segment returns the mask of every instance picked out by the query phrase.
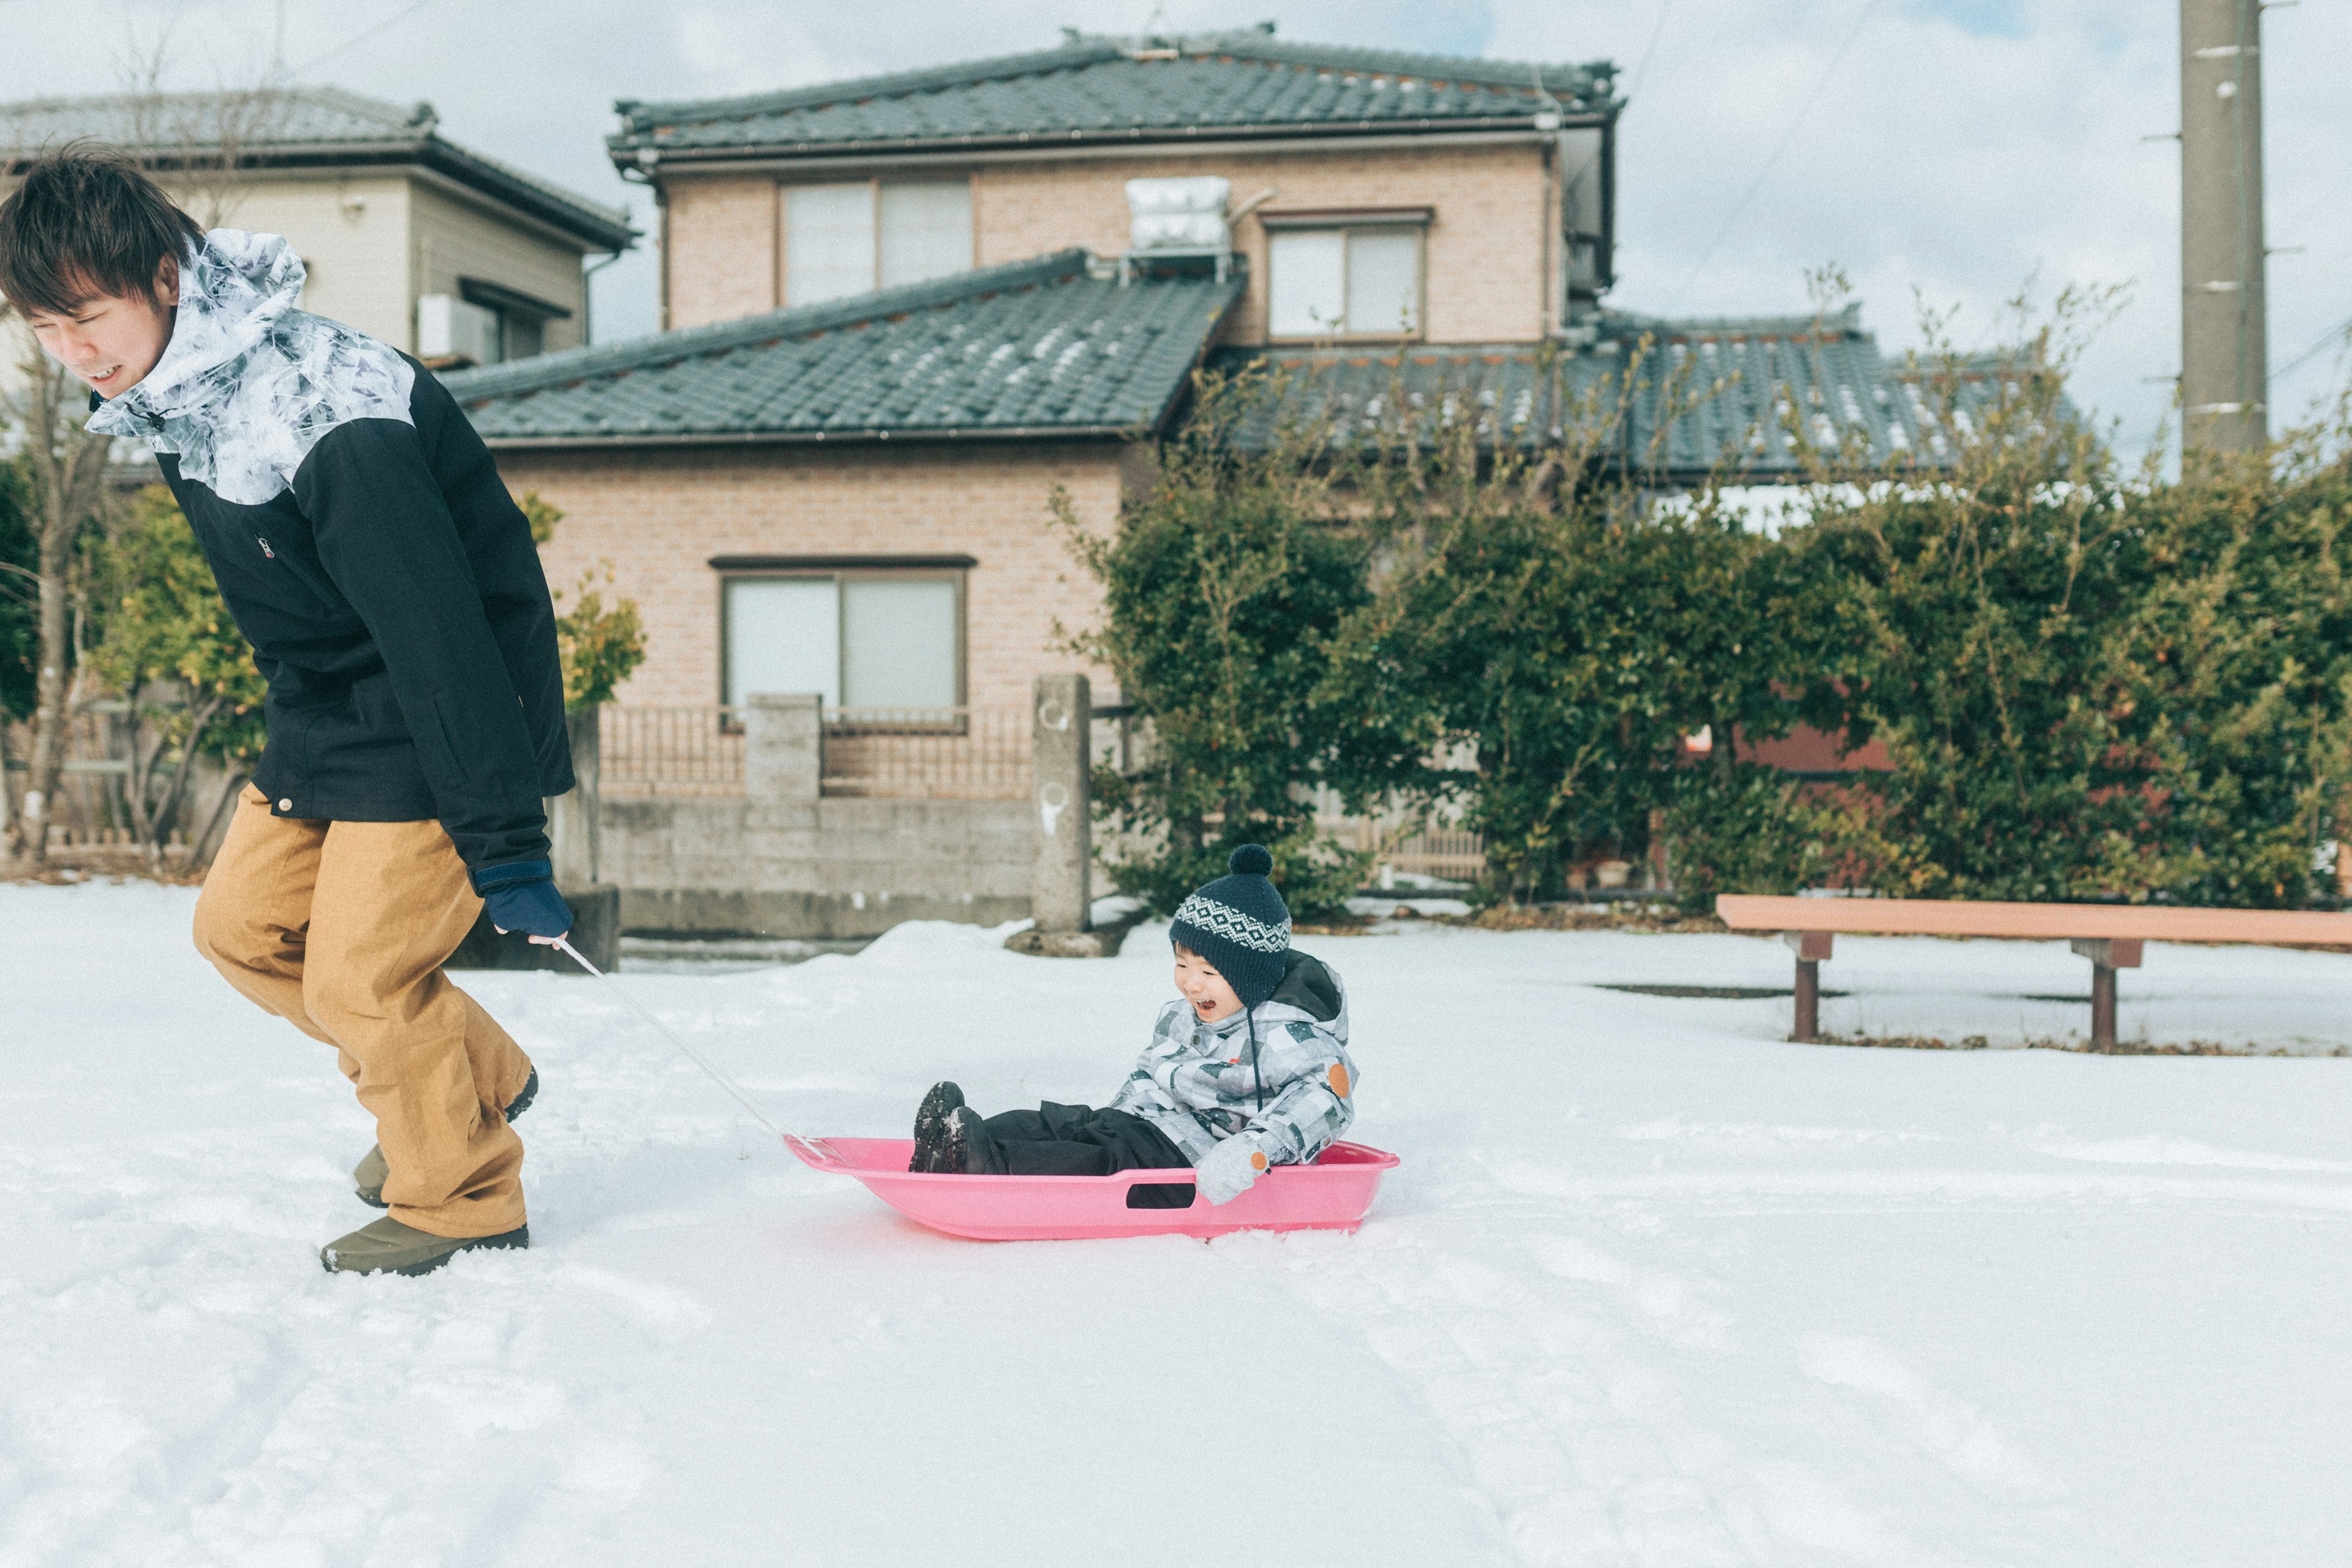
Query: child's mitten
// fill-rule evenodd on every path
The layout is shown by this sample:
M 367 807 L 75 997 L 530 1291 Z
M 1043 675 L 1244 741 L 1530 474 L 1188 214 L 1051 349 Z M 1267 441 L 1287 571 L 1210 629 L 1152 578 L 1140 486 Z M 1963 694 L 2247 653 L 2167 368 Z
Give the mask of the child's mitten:
M 1196 1165 L 1196 1188 L 1213 1205 L 1222 1205 L 1241 1194 L 1269 1169 L 1270 1162 L 1254 1136 L 1245 1132 L 1225 1140 Z

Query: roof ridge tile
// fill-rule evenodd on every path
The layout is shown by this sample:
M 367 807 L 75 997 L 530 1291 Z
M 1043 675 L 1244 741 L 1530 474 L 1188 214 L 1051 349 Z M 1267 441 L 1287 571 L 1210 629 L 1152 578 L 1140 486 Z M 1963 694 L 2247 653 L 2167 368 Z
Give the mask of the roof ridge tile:
M 625 131 L 614 142 L 654 124 L 727 119 L 884 97 L 906 96 L 942 88 L 1014 79 L 1076 65 L 1105 62 L 1120 58 L 1118 49 L 1093 40 L 1083 44 L 1067 43 L 1053 48 L 756 93 L 710 99 L 651 101 L 619 100 L 614 108 L 624 119 Z

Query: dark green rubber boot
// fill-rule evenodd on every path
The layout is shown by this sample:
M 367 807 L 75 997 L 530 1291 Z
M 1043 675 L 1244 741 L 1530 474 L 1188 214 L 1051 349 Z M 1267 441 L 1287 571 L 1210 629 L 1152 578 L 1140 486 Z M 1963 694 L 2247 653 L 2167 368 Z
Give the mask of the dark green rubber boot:
M 429 1234 L 386 1216 L 330 1244 L 320 1251 L 322 1265 L 328 1272 L 351 1272 L 362 1275 L 386 1272 L 415 1277 L 437 1269 L 459 1252 L 477 1249 L 526 1248 L 530 1245 L 528 1226 L 497 1236 L 471 1238 L 448 1238 Z
M 379 1145 L 374 1145 L 354 1168 L 352 1173 L 356 1195 L 364 1203 L 378 1209 L 389 1207 L 382 1196 L 382 1189 L 389 1174 L 388 1166 Z M 539 1079 L 534 1066 L 523 1087 L 504 1110 L 505 1119 L 510 1123 L 527 1110 L 539 1088 Z

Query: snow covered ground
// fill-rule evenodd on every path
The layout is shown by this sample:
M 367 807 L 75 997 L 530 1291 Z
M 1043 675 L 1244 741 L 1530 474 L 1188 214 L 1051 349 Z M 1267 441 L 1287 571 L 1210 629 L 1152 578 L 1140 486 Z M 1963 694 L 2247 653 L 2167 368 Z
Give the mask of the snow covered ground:
M 467 978 L 537 1057 L 546 1087 L 524 1123 L 534 1246 L 411 1280 L 327 1278 L 313 1248 L 367 1218 L 345 1177 L 371 1131 L 323 1050 L 244 1005 L 186 947 L 187 890 L 0 887 L 0 1564 L 2331 1564 L 2352 1561 L 2352 1062 L 2313 1054 L 2352 1044 L 2343 956 L 2158 947 L 2124 980 L 2126 1036 L 2247 1040 L 2302 1056 L 2213 1058 L 1875 1050 L 1784 1045 L 1787 1003 L 1675 1000 L 1596 989 L 1599 982 L 1786 985 L 1786 949 L 1750 938 L 1413 930 L 1307 942 L 1349 978 L 1363 1082 L 1357 1135 L 1404 1156 L 1360 1234 L 1003 1246 L 952 1241 L 904 1223 L 856 1185 L 803 1170 L 592 981 L 534 973 Z M 1115 963 L 1023 959 L 969 927 L 906 926 L 858 955 L 726 975 L 638 974 L 622 981 L 779 1110 L 816 1131 L 896 1135 L 932 1079 L 954 1075 L 982 1108 L 1108 1094 L 1167 989 L 1164 938 L 1146 927 Z M 2081 1029 L 2086 981 L 2063 945 L 1841 940 L 1824 1023 L 1837 1030 L 2018 1039 Z

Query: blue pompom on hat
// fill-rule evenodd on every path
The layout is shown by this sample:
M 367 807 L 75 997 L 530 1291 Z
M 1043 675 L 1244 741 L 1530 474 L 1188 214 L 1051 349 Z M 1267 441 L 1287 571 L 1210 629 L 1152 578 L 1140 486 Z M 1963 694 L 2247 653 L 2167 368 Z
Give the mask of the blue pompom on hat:
M 1271 996 L 1282 980 L 1293 930 L 1288 909 L 1268 878 L 1274 860 L 1264 846 L 1244 844 L 1230 856 L 1228 875 L 1203 885 L 1182 902 L 1171 921 L 1171 939 L 1202 956 L 1223 976 L 1246 1008 L 1254 1009 Z

